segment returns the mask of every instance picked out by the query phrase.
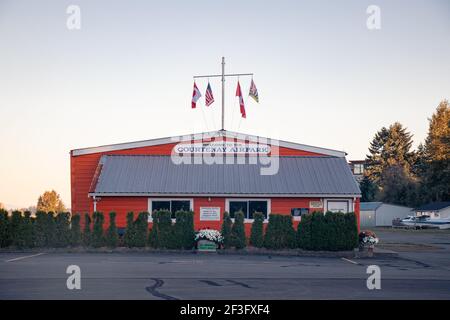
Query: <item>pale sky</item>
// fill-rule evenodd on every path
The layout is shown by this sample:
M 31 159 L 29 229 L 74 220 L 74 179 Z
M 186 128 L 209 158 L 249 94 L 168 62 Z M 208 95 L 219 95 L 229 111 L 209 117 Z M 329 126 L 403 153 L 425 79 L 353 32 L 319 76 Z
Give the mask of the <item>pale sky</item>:
M 240 121 L 238 100 L 234 97 L 236 79 L 228 79 L 226 90 L 226 129 L 346 151 L 350 160 L 364 158 L 369 142 L 377 130 L 399 120 L 414 136 L 415 146 L 425 138 L 429 118 L 441 100 L 450 98 L 450 1 L 256 1 L 122 1 L 62 0 L 46 1 L 0 0 L 0 201 L 15 208 L 35 205 L 40 194 L 49 189 L 56 189 L 70 207 L 69 150 L 78 148 L 220 129 L 220 82 L 210 78 L 216 101 L 207 111 L 201 98 L 198 109 L 190 110 L 193 75 L 220 73 L 220 57 L 226 56 L 226 71 L 230 73 L 252 73 L 261 98 L 258 105 L 247 96 L 250 78 L 240 78 L 247 111 L 247 119 Z M 68 5 L 78 5 L 81 10 L 81 30 L 69 30 L 66 26 Z M 381 30 L 369 30 L 366 25 L 368 6 L 374 4 L 381 8 Z M 208 80 L 198 80 L 198 85 L 203 95 Z

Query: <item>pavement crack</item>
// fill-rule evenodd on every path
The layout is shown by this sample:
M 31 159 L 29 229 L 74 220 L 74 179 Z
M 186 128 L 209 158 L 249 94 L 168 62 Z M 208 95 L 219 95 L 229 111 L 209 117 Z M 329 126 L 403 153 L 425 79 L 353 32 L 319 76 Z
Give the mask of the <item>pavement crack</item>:
M 199 281 L 207 284 L 211 286 L 222 286 L 222 285 L 216 282 L 209 280 L 199 280 Z
M 162 287 L 164 283 L 164 281 L 160 279 L 155 278 L 151 278 L 155 283 L 151 286 L 146 287 L 146 289 L 149 293 L 158 298 L 160 298 L 166 300 L 179 300 L 179 299 L 162 293 L 157 290 L 157 289 Z
M 245 283 L 233 280 L 226 279 L 228 280 L 225 280 L 233 284 L 235 284 L 246 288 L 250 288 L 248 289 L 252 288 L 251 286 Z

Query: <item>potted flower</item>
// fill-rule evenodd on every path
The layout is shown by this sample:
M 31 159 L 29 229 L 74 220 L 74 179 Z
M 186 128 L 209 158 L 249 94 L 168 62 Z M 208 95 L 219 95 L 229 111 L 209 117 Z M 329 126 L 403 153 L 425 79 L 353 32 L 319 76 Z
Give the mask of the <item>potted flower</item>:
M 368 253 L 369 257 L 373 257 L 373 251 L 374 247 L 379 241 L 379 240 L 375 233 L 372 231 L 366 230 L 368 231 L 364 231 L 360 232 L 359 237 L 359 251 L 363 251 L 366 246 L 368 249 Z
M 210 229 L 202 229 L 197 232 L 196 233 L 194 238 L 196 245 L 198 251 L 216 251 L 217 248 L 222 244 L 224 239 L 220 232 L 218 230 Z

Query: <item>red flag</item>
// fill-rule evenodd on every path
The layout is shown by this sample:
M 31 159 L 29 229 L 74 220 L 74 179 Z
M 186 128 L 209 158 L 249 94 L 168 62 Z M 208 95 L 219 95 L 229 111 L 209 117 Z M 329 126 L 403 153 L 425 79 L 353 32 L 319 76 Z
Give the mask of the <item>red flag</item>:
M 195 80 L 194 83 L 193 93 L 192 102 L 192 108 L 196 108 L 196 103 L 201 96 L 201 94 L 197 86 L 196 85 Z
M 239 81 L 238 80 L 236 92 L 236 96 L 239 97 L 240 109 L 241 114 L 242 118 L 246 118 L 246 115 L 244 102 L 241 90 Z
M 208 81 L 207 91 L 206 89 L 205 98 L 205 102 L 206 106 L 210 106 L 214 101 L 214 99 L 211 87 L 209 82 Z

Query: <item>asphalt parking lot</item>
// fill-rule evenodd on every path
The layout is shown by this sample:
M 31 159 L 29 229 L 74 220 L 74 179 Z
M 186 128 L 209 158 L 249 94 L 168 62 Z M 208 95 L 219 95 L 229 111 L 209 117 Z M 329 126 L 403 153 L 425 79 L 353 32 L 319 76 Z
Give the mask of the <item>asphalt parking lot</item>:
M 219 299 L 450 299 L 450 233 L 419 233 L 397 232 L 378 230 L 377 233 L 382 240 L 380 244 L 393 249 L 405 244 L 426 244 L 426 249 L 418 252 L 413 245 L 406 245 L 408 250 L 391 255 L 369 259 L 349 259 L 317 257 L 281 257 L 202 254 L 94 253 L 72 254 L 0 253 L 0 299 Z M 81 270 L 81 290 L 68 290 L 66 284 L 67 276 L 66 269 L 69 265 L 78 265 Z M 366 285 L 368 265 L 378 265 L 381 271 L 381 290 L 369 290 Z

